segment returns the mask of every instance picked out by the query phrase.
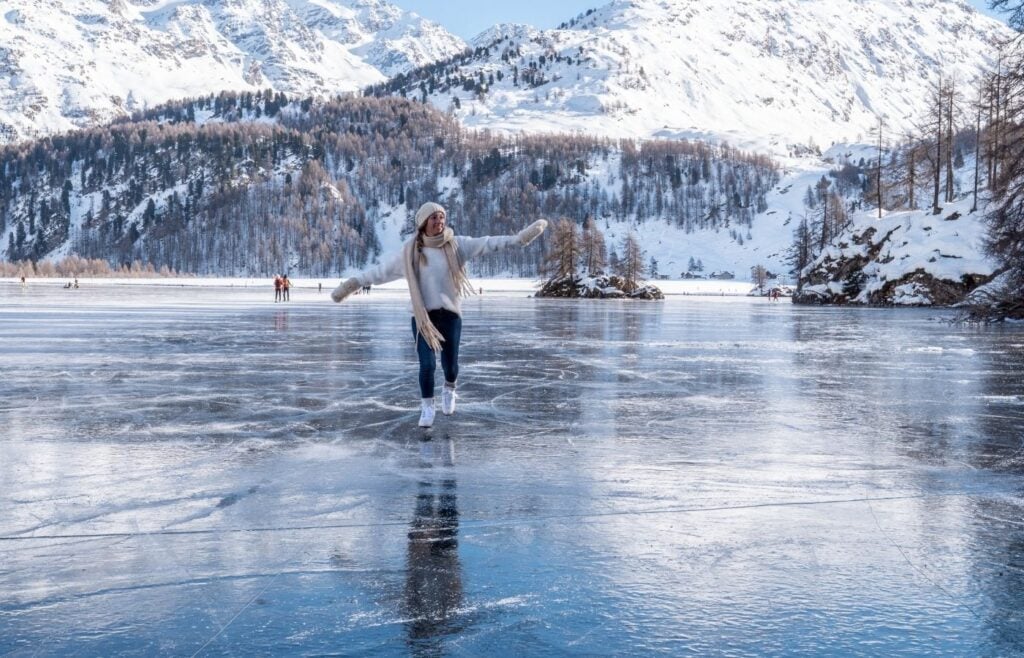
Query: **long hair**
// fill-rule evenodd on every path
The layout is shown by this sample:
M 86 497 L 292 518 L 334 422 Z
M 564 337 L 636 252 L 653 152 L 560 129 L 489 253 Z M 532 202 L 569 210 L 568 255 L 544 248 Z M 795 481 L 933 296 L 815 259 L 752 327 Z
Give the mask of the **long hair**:
M 424 240 L 426 229 L 426 223 L 418 228 L 414 241 L 414 248 L 419 257 L 418 260 L 419 265 L 426 265 L 426 257 L 423 252 L 424 246 Z

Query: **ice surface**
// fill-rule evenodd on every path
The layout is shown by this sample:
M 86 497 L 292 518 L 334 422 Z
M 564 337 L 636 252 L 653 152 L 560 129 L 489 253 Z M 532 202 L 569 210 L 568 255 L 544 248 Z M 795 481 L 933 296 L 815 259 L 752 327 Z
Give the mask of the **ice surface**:
M 803 308 L 746 297 L 673 297 L 662 303 L 536 300 L 499 292 L 466 301 L 458 413 L 419 430 L 415 359 L 405 301 L 399 293 L 374 293 L 334 306 L 325 292 L 299 288 L 288 304 L 273 304 L 270 289 L 133 286 L 0 286 L 0 654 L 29 655 L 513 655 L 1016 654 L 1024 650 L 1024 329 L 951 326 L 936 310 Z

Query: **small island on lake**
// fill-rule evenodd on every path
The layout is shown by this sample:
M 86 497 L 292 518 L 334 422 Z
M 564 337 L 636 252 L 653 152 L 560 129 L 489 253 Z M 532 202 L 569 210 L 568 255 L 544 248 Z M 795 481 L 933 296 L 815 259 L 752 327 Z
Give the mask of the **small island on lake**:
M 606 253 L 604 238 L 591 217 L 586 220 L 582 233 L 574 221 L 563 218 L 554 224 L 544 263 L 545 282 L 534 297 L 626 299 L 659 300 L 665 296 L 659 288 L 641 280 L 645 273 L 644 255 L 635 236 L 629 233 L 621 244 L 621 257 L 613 251 L 609 257 Z M 614 274 L 605 273 L 606 268 L 612 270 Z

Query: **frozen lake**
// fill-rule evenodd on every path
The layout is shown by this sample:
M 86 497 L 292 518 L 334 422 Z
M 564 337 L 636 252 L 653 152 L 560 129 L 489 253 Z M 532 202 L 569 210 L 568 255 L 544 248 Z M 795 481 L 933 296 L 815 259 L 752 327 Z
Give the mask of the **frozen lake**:
M 507 655 L 1022 654 L 1024 644 L 1024 329 L 951 326 L 943 311 L 803 308 L 751 298 L 675 297 L 662 303 L 562 302 L 492 294 L 466 301 L 458 413 L 419 430 L 415 357 L 405 302 L 399 293 L 381 292 L 334 306 L 325 291 L 296 290 L 289 304 L 274 304 L 265 289 L 88 285 L 80 290 L 0 284 L 0 655 Z

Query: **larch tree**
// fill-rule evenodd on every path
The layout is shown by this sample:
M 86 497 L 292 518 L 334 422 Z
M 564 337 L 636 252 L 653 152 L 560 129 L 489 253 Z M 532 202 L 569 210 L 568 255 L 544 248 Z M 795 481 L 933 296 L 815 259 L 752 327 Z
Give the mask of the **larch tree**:
M 607 265 L 607 259 L 604 235 L 597 226 L 592 215 L 589 215 L 583 229 L 581 246 L 584 269 L 588 275 L 593 276 L 603 274 Z
M 1024 127 L 1024 42 L 1020 39 L 1024 29 L 1024 0 L 990 0 L 990 7 L 1006 15 L 1008 24 L 1018 32 L 1017 37 L 1006 44 L 999 54 L 997 70 L 986 86 L 989 114 L 988 124 L 990 157 L 989 166 L 993 206 L 988 218 L 987 250 L 1000 262 L 1001 286 L 990 289 L 986 299 L 974 309 L 973 316 L 981 319 L 1024 318 Z
M 950 203 L 954 201 L 954 136 L 960 122 L 963 111 L 962 106 L 962 95 L 957 90 L 955 77 L 950 76 L 947 80 L 944 99 L 944 125 L 945 137 L 944 142 L 946 146 L 943 160 L 945 169 L 945 202 Z
M 883 167 L 882 163 L 883 149 L 883 130 L 884 124 L 883 120 L 880 116 L 878 121 L 877 158 L 877 174 L 876 179 L 877 195 L 878 217 L 882 218 L 883 202 L 883 188 L 882 175 Z
M 972 205 L 969 212 L 972 213 L 976 212 L 978 208 L 978 197 L 980 178 L 980 168 L 982 156 L 982 117 L 985 106 L 985 90 L 983 84 L 979 90 L 977 101 L 975 104 L 975 116 L 974 167 Z
M 623 239 L 621 247 L 622 254 L 617 263 L 617 273 L 623 280 L 623 288 L 626 293 L 633 293 L 638 287 L 645 274 L 644 254 L 634 233 L 630 232 Z
M 576 278 L 581 254 L 581 241 L 579 229 L 575 223 L 568 219 L 562 218 L 555 223 L 549 241 L 549 248 L 543 263 L 543 272 L 549 279 Z
M 817 223 L 818 247 L 819 251 L 824 250 L 834 236 L 833 225 L 830 214 L 833 205 L 829 203 L 830 196 L 835 196 L 828 191 L 832 183 L 823 175 L 816 186 L 818 197 L 821 203 L 822 208 L 820 219 Z
M 932 205 L 932 214 L 938 214 L 941 210 L 939 204 L 940 200 L 941 178 L 943 162 L 943 148 L 946 144 L 944 137 L 944 116 L 946 89 L 942 72 L 940 72 L 938 80 L 931 88 L 930 94 L 928 115 L 926 116 L 924 130 L 926 135 L 931 134 L 934 145 L 934 151 L 928 154 L 928 159 L 931 169 L 933 186 Z
M 751 282 L 755 284 L 758 288 L 760 293 L 764 295 L 764 288 L 768 279 L 768 269 L 763 265 L 759 264 L 751 267 Z

